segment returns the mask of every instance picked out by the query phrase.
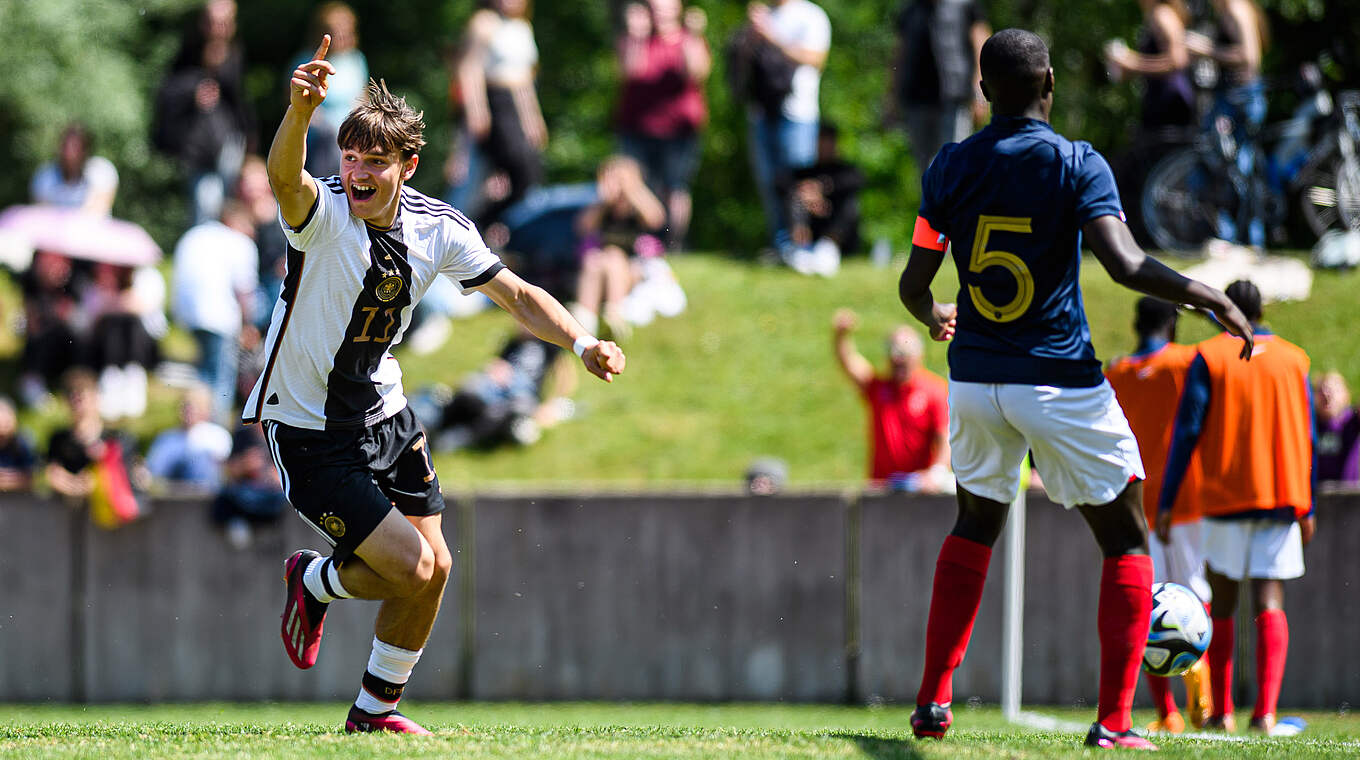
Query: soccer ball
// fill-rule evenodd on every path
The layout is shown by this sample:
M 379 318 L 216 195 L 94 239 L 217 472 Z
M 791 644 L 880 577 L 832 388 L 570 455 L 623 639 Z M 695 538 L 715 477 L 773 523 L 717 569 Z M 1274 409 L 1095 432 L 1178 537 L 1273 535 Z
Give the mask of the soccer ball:
M 1212 623 L 1201 601 L 1194 592 L 1184 586 L 1173 583 L 1157 583 L 1152 588 L 1153 607 L 1150 618 L 1150 625 L 1142 665 L 1143 671 L 1156 676 L 1174 676 L 1189 670 L 1206 651 L 1212 636 Z

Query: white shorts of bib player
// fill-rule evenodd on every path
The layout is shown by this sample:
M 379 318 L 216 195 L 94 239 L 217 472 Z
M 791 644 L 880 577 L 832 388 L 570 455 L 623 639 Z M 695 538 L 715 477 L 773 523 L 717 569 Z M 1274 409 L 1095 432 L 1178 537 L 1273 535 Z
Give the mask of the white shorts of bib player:
M 1145 477 L 1136 440 L 1109 384 L 1080 388 L 958 382 L 949 381 L 951 463 L 960 487 L 978 496 L 1005 504 L 1015 499 L 1020 483 L 1021 467 L 1026 454 L 1030 450 L 1050 498 L 1066 507 L 1107 504 L 1115 499 L 1132 480 Z
M 1196 520 L 1191 522 L 1172 524 L 1170 534 L 1170 542 L 1165 544 L 1154 535 L 1149 537 L 1149 553 L 1154 566 L 1154 583 L 1170 582 L 1179 584 L 1191 589 L 1201 600 L 1207 602 L 1211 600 L 1211 590 L 1205 574 L 1204 521 Z
M 1204 544 L 1206 561 L 1212 571 L 1231 580 L 1260 579 L 1287 580 L 1301 577 L 1304 573 L 1303 548 L 1299 523 L 1264 519 L 1225 520 L 1219 519 L 1204 519 Z

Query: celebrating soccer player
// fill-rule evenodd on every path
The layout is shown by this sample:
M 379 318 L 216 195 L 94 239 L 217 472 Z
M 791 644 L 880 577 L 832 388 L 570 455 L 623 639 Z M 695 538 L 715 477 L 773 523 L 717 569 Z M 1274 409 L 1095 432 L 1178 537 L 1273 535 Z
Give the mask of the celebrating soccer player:
M 285 562 L 287 593 L 281 633 L 288 655 L 300 669 L 316 664 L 326 606 L 338 598 L 382 599 L 371 656 L 345 730 L 430 733 L 395 709 L 435 621 L 452 562 L 440 525 L 444 503 L 426 437 L 402 393 L 401 372 L 390 349 L 402 339 L 415 304 L 439 274 L 449 278 L 463 291 L 480 290 L 542 340 L 574 349 L 588 371 L 607 381 L 625 369 L 625 354 L 612 342 L 595 340 L 552 296 L 516 276 L 487 248 L 475 227 L 456 209 L 404 186 L 416 169 L 423 141 L 423 118 L 381 83 L 370 82 L 366 95 L 339 127 L 340 175 L 316 179 L 303 170 L 307 124 L 326 96 L 326 80 L 335 70 L 325 59 L 330 40 L 325 36 L 313 59 L 292 72 L 289 106 L 268 154 L 268 171 L 290 247 L 285 280 L 267 334 L 268 360 L 244 408 L 245 422 L 262 422 L 289 501 L 333 548 L 330 557 L 303 549 Z
M 943 147 L 927 170 L 911 256 L 899 284 L 902 302 L 936 340 L 949 340 L 952 463 L 958 485 L 959 517 L 938 558 L 928 623 L 924 673 L 911 723 L 917 737 L 943 737 L 951 723 L 952 675 L 964 654 L 981 598 L 991 550 L 1018 489 L 1025 452 L 1032 450 L 1050 497 L 1084 516 L 1104 556 L 1098 616 L 1101 659 L 1098 716 L 1085 741 L 1091 747 L 1156 749 L 1132 731 L 1130 710 L 1150 618 L 1152 573 L 1141 493 L 1142 465 L 1135 439 L 1094 354 L 1078 284 L 1083 233 L 1101 264 L 1117 282 L 1144 293 L 1209 310 L 1244 344 L 1240 356 L 1251 355 L 1251 325 L 1222 292 L 1178 274 L 1138 249 L 1127 227 L 1108 163 L 1086 143 L 1068 141 L 1049 126 L 1055 80 L 1045 43 L 1031 32 L 1007 28 L 988 39 L 979 56 L 983 90 L 992 105 L 993 121 L 970 139 Z M 960 283 L 957 305 L 936 303 L 929 287 L 952 240 Z

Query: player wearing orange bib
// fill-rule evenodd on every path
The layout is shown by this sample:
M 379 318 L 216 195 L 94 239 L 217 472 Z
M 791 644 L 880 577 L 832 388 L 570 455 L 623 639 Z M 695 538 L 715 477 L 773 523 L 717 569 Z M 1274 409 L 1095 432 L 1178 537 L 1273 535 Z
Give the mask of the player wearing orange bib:
M 1198 456 L 1205 475 L 1197 491 L 1203 512 L 1207 576 L 1212 592 L 1213 637 L 1208 653 L 1215 711 L 1207 726 L 1232 730 L 1231 680 L 1234 637 L 1233 619 L 1240 581 L 1250 579 L 1256 612 L 1258 696 L 1251 727 L 1267 733 L 1272 731 L 1288 645 L 1288 628 L 1283 606 L 1283 581 L 1304 575 L 1303 547 L 1314 533 L 1312 467 L 1314 453 L 1308 355 L 1261 325 L 1261 295 L 1252 283 L 1237 280 L 1225 291 L 1253 324 L 1256 341 L 1252 362 L 1235 362 L 1237 341 L 1224 334 L 1201 343 L 1189 370 L 1179 407 L 1159 503 L 1157 534 L 1165 540 L 1171 533 L 1174 509 L 1192 453 Z
M 1180 398 L 1188 368 L 1197 354 L 1195 347 L 1174 343 L 1178 312 L 1172 303 L 1146 296 L 1137 302 L 1134 327 L 1139 341 L 1135 353 L 1113 361 L 1105 373 L 1137 439 L 1146 474 L 1142 501 L 1149 526 L 1156 523 L 1157 505 L 1176 408 L 1172 400 Z M 1174 582 L 1190 588 L 1204 601 L 1211 595 L 1204 573 L 1200 514 L 1196 491 L 1200 475 L 1199 458 L 1192 458 L 1173 510 L 1170 543 L 1155 538 L 1148 543 L 1153 563 L 1153 582 Z M 1184 730 L 1184 720 L 1178 711 L 1166 677 L 1148 676 L 1148 682 L 1159 717 L 1148 729 L 1178 733 Z M 1192 724 L 1199 728 L 1211 713 L 1207 673 L 1202 660 L 1185 677 L 1187 702 Z

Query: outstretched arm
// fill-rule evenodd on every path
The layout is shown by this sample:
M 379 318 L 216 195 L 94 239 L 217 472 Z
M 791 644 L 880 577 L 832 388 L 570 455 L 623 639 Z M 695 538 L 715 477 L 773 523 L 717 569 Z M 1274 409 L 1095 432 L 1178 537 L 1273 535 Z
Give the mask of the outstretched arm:
M 873 378 L 873 368 L 867 359 L 857 351 L 851 334 L 857 325 L 857 318 L 854 312 L 849 309 L 839 309 L 833 317 L 833 343 L 837 360 L 845 374 L 861 389 L 868 385 Z
M 311 177 L 304 169 L 306 150 L 306 133 L 312 114 L 326 97 L 326 76 L 336 73 L 333 65 L 325 60 L 330 44 L 330 35 L 325 35 L 316 52 L 313 60 L 298 67 L 293 73 L 290 82 L 290 103 L 271 145 L 267 160 L 267 169 L 271 186 L 285 222 L 295 228 L 303 224 L 317 199 L 317 190 Z
M 1249 360 L 1254 345 L 1252 329 L 1248 321 L 1222 291 L 1186 277 L 1145 253 L 1135 242 L 1126 224 L 1114 215 L 1103 215 L 1092 220 L 1083 227 L 1083 233 L 1097 259 L 1116 282 L 1131 289 L 1175 303 L 1185 304 L 1211 312 L 1226 330 L 1244 341 L 1241 357 Z
M 541 340 L 575 351 L 588 371 L 607 382 L 612 382 L 612 376 L 623 372 L 626 364 L 624 353 L 612 341 L 599 341 L 589 334 L 556 299 L 542 289 L 523 280 L 508 269 L 501 269 L 491 280 L 475 289 L 483 293 Z

